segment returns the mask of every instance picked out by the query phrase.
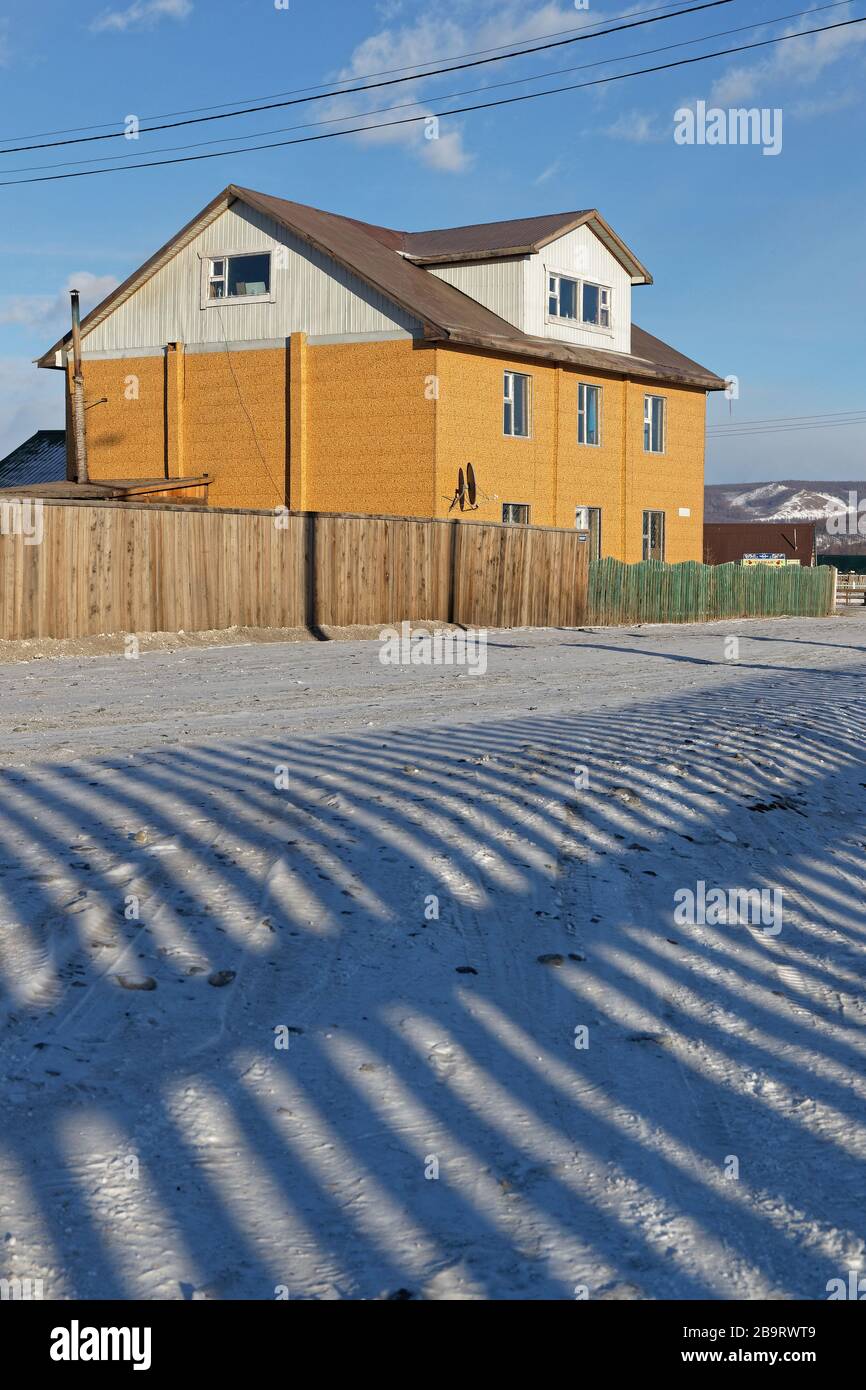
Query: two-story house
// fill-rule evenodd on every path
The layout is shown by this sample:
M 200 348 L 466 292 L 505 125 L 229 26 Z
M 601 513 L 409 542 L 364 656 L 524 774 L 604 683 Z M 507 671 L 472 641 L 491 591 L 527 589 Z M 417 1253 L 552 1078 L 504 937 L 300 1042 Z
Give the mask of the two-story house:
M 477 482 L 476 508 L 462 518 L 587 528 L 594 551 L 632 561 L 651 556 L 701 560 L 706 392 L 725 389 L 725 381 L 632 324 L 632 290 L 652 282 L 647 270 L 595 209 L 426 232 L 398 232 L 231 185 L 82 322 L 89 474 L 92 480 L 182 478 L 210 474 L 210 505 L 443 517 L 450 512 L 461 472 L 471 463 Z M 39 366 L 65 370 L 69 402 L 71 354 L 68 336 L 39 359 Z

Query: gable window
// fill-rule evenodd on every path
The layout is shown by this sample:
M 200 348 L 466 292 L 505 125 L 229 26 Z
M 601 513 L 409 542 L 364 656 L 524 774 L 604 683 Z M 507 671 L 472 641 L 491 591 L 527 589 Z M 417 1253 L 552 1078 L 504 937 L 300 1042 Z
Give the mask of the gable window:
M 209 264 L 208 287 L 208 300 L 218 300 L 269 296 L 271 281 L 271 253 L 252 254 L 230 255 L 212 258 Z
M 515 437 L 528 437 L 530 430 L 530 376 L 515 372 L 504 372 L 504 435 Z
M 548 312 L 550 317 L 577 321 L 578 315 L 579 281 L 557 274 L 550 274 L 549 279 L 548 304 Z
M 575 508 L 575 528 L 589 532 L 589 544 L 590 560 L 598 560 L 601 556 L 601 509 L 597 507 L 583 507 Z
M 528 525 L 530 517 L 530 509 L 529 504 L 504 503 L 502 509 L 502 523 Z
M 611 322 L 611 292 L 609 288 L 589 282 L 583 282 L 582 289 L 582 323 L 609 329 Z
M 579 382 L 578 389 L 578 444 L 596 446 L 600 445 L 601 404 L 601 387 Z
M 661 511 L 643 511 L 643 520 L 642 553 L 643 560 L 664 560 L 665 540 L 665 513 Z
M 664 453 L 666 446 L 666 398 L 647 394 L 645 400 L 644 427 L 644 448 L 645 452 Z

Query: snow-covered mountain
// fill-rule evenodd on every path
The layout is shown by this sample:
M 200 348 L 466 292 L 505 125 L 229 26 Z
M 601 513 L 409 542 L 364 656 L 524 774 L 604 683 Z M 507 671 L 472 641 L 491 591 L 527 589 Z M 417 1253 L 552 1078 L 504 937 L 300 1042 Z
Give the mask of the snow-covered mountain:
M 705 492 L 705 521 L 712 522 L 815 522 L 818 550 L 866 549 L 866 480 L 836 481 L 780 480 L 768 482 L 735 483 L 707 485 Z M 840 524 L 840 513 L 850 513 L 846 524 Z M 830 518 L 837 518 L 829 529 L 823 524 Z M 858 516 L 857 509 L 863 504 Z

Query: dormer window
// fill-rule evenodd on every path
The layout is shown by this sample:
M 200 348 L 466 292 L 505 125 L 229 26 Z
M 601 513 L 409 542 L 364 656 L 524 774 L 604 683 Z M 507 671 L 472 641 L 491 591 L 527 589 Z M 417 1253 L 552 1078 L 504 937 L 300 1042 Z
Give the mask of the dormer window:
M 577 280 L 552 273 L 549 277 L 549 301 L 548 310 L 550 317 L 576 321 L 578 317 L 579 284 Z
M 271 253 L 229 255 L 210 258 L 208 274 L 207 297 L 209 301 L 270 297 L 271 282 Z
M 556 272 L 548 274 L 548 319 L 610 331 L 611 326 L 611 288 L 593 282 L 583 281 Z
M 583 282 L 582 289 L 582 322 L 587 325 L 609 329 L 611 321 L 611 292 L 609 288 L 588 282 Z

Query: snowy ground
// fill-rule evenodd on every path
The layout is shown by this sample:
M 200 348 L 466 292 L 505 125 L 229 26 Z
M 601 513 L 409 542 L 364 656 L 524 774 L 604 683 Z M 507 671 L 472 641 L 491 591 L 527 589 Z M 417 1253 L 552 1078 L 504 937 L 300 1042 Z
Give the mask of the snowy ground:
M 846 617 L 692 627 L 492 634 L 488 675 L 380 666 L 377 642 L 267 645 L 30 663 L 0 669 L 0 1079 L 0 1278 L 42 1279 L 45 1298 L 339 1298 L 414 1297 L 609 1298 L 826 1298 L 827 1282 L 865 1264 L 866 927 L 863 806 L 866 620 Z M 697 884 L 782 889 L 785 925 L 777 937 L 746 926 L 674 924 L 674 892 Z M 728 635 L 740 635 L 739 661 L 725 657 Z M 439 920 L 424 915 L 429 894 L 439 897 Z M 288 788 L 275 788 L 276 767 L 288 767 Z

